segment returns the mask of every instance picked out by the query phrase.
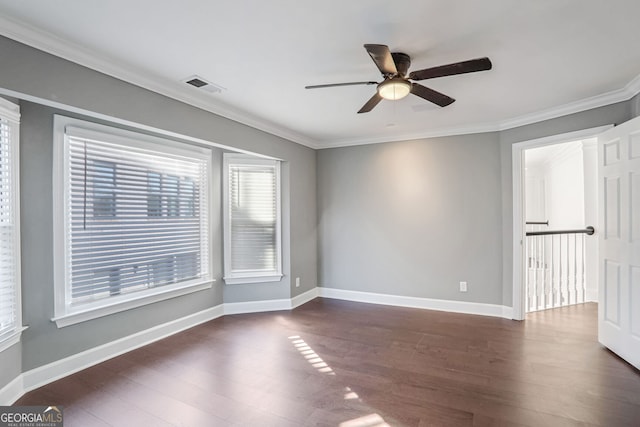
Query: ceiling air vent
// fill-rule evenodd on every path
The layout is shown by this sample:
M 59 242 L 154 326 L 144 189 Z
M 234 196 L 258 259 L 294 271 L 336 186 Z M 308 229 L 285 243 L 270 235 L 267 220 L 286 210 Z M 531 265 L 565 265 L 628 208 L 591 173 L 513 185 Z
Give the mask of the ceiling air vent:
M 206 91 L 210 93 L 221 93 L 225 88 L 210 82 L 197 75 L 193 75 L 183 80 L 183 82 L 192 86 L 199 89 Z

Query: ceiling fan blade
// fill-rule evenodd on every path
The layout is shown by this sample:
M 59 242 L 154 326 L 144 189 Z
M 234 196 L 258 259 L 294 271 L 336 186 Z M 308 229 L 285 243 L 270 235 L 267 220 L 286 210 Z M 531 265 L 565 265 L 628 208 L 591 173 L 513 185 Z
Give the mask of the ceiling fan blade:
M 416 83 L 412 83 L 411 92 L 413 94 L 442 107 L 449 105 L 455 101 L 455 99 L 436 91 Z
M 372 44 L 365 44 L 364 46 L 370 56 L 380 71 L 384 75 L 393 75 L 397 74 L 397 69 L 394 61 L 388 46 L 384 45 Z
M 376 92 L 358 112 L 358 114 L 362 113 L 366 113 L 371 111 L 383 98 Z
M 361 82 L 353 82 L 345 83 L 327 84 L 315 85 L 305 86 L 305 89 L 315 89 L 319 88 L 336 87 L 344 86 L 357 85 L 377 85 L 378 83 L 379 82 L 371 81 L 365 81 Z
M 408 77 L 413 80 L 422 80 L 453 75 L 489 70 L 492 68 L 492 64 L 488 57 L 476 59 L 429 68 L 411 72 Z

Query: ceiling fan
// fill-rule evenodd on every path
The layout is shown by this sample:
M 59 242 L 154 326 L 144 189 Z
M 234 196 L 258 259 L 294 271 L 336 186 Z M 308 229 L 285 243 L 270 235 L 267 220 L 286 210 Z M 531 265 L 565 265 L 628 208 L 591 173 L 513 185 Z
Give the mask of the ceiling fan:
M 371 111 L 382 99 L 393 100 L 401 99 L 411 93 L 435 104 L 444 107 L 454 102 L 454 99 L 446 95 L 411 81 L 415 80 L 419 81 L 434 78 L 487 70 L 492 68 L 492 62 L 486 57 L 439 66 L 416 71 L 408 72 L 411 62 L 410 56 L 404 53 L 397 52 L 391 53 L 387 45 L 365 44 L 364 47 L 382 74 L 384 80 L 380 83 L 373 81 L 327 84 L 306 86 L 305 89 L 311 89 L 342 86 L 359 85 L 377 85 L 377 91 L 357 113 L 365 113 Z

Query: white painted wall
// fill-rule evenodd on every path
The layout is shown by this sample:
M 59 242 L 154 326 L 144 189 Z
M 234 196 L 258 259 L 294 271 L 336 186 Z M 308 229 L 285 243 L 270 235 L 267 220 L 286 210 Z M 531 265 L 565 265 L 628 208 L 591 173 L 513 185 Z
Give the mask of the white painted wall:
M 571 151 L 564 157 L 550 163 L 545 176 L 546 190 L 546 203 L 549 222 L 550 227 L 556 229 L 578 229 L 584 227 L 584 174 L 582 153 L 579 147 L 569 147 Z
M 545 203 L 546 202 L 545 187 L 545 173 L 542 168 L 535 166 L 527 166 L 525 172 L 525 193 L 526 221 L 545 222 L 548 218 Z M 527 230 L 540 229 L 543 227 L 528 227 Z
M 590 225 L 594 227 L 597 223 L 597 160 L 593 139 L 546 146 L 525 151 L 525 183 L 526 217 L 527 221 L 549 220 L 549 227 L 543 227 L 550 230 L 567 229 L 580 229 Z M 597 301 L 597 280 L 598 276 L 597 255 L 597 238 L 590 236 L 586 238 L 585 256 L 586 298 L 589 301 Z
M 549 221 L 549 229 L 566 229 L 581 228 L 585 225 L 584 206 L 584 173 L 582 147 L 581 141 L 577 141 L 532 149 L 525 152 L 525 162 L 526 172 L 525 177 L 527 211 L 527 220 L 540 220 L 542 215 Z

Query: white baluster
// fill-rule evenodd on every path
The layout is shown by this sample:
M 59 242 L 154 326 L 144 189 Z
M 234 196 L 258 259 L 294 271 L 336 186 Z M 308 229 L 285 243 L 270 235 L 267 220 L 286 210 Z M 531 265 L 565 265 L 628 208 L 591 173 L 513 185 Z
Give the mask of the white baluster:
M 574 233 L 573 238 L 573 284 L 574 304 L 578 304 L 578 235 Z
M 551 295 L 551 308 L 554 308 L 556 305 L 556 289 L 554 273 L 555 271 L 554 266 L 555 262 L 554 251 L 554 236 L 550 234 L 550 283 L 551 291 L 550 289 Z
M 585 244 L 587 241 L 587 235 L 583 233 L 582 238 L 582 302 L 585 302 L 587 299 L 587 283 L 585 275 L 586 275 L 587 271 L 585 265 L 586 260 L 585 259 Z
M 563 260 L 562 254 L 563 256 L 562 247 L 562 233 L 560 236 L 560 305 L 561 307 L 565 305 L 565 292 L 564 292 L 566 281 L 565 275 L 566 273 L 566 265 L 563 264 Z
M 526 286 L 526 312 L 530 312 L 532 307 L 531 305 L 532 277 L 532 253 L 531 240 L 530 236 L 526 238 L 527 265 Z
M 547 236 L 540 236 L 542 247 L 542 266 L 541 264 L 542 270 L 542 309 L 547 309 L 547 304 L 549 293 L 549 288 L 547 285 Z
M 534 311 L 538 311 L 538 244 L 537 237 L 532 238 L 533 254 L 533 293 L 531 297 L 531 304 Z

